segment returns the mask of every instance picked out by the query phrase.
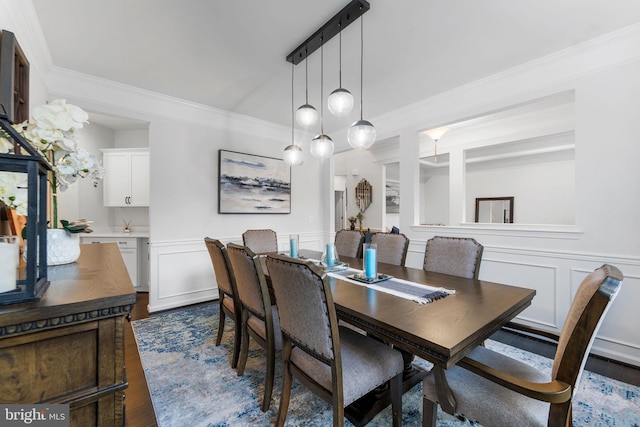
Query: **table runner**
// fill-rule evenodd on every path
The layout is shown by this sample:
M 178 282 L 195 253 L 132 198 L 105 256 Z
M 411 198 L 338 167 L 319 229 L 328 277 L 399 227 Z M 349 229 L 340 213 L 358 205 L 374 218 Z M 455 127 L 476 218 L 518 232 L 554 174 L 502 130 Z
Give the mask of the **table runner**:
M 354 274 L 362 274 L 363 271 L 351 268 L 339 271 L 327 272 L 329 276 L 367 287 L 372 289 L 415 301 L 421 305 L 427 304 L 450 295 L 455 294 L 455 290 L 448 290 L 444 288 L 437 288 L 393 277 L 387 280 L 375 283 L 367 283 L 351 279 L 347 276 Z

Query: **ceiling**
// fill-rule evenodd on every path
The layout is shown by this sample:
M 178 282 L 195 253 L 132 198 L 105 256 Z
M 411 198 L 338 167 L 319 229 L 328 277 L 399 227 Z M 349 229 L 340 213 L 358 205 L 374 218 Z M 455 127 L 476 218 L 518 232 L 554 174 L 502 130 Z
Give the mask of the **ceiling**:
M 348 0 L 277 0 L 263 1 L 181 0 L 32 0 L 36 10 L 55 65 L 106 79 L 287 126 L 291 126 L 291 64 L 284 60 L 288 54 L 347 4 Z M 370 0 L 371 8 L 364 16 L 364 118 L 371 120 L 381 114 L 624 27 L 640 22 L 640 2 L 636 0 L 550 0 L 533 2 L 529 0 L 394 0 Z M 360 96 L 359 59 L 360 21 L 345 28 L 342 37 L 342 86 L 354 92 L 357 107 Z M 324 47 L 324 97 L 338 86 L 338 37 L 334 37 Z M 309 102 L 320 109 L 320 50 L 308 59 Z M 359 118 L 358 107 L 346 118 L 333 118 L 324 107 L 324 133 L 345 128 Z M 294 99 L 295 108 L 304 103 L 305 62 L 295 66 Z

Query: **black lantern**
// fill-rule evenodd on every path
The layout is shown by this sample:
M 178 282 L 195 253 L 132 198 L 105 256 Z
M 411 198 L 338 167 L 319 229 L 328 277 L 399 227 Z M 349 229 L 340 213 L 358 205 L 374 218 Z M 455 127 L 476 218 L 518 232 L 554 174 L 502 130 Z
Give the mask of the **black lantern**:
M 13 144 L 14 149 L 8 153 L 0 153 L 0 171 L 27 174 L 27 194 L 28 198 L 25 245 L 26 255 L 26 265 L 21 266 L 16 285 L 16 289 L 0 293 L 0 305 L 39 300 L 46 290 L 49 283 L 47 279 L 47 180 L 48 172 L 52 170 L 50 165 L 37 150 L 28 143 L 13 127 L 4 107 L 0 105 L 0 129 Z

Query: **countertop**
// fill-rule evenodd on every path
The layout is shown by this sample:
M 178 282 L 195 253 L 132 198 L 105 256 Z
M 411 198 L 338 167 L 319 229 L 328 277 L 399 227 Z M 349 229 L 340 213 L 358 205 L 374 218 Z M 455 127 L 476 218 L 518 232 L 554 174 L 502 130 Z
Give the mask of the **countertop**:
M 99 238 L 149 238 L 149 232 L 143 230 L 126 233 L 121 230 L 117 231 L 103 230 L 96 230 L 91 233 L 80 233 L 80 237 L 85 238 L 92 238 L 90 237 Z

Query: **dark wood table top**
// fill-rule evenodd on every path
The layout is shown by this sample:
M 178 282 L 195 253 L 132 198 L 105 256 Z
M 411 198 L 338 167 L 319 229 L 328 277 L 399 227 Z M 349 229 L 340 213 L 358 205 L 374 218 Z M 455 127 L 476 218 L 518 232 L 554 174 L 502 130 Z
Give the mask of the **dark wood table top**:
M 81 253 L 78 261 L 70 264 L 48 267 L 49 286 L 39 301 L 0 306 L 0 336 L 12 334 L 16 328 L 12 325 L 31 325 L 33 329 L 41 327 L 45 329 L 49 327 L 41 319 L 63 318 L 71 313 L 78 317 L 77 313 L 85 313 L 88 318 L 102 318 L 119 314 L 121 310 L 129 309 L 136 302 L 136 294 L 116 242 L 99 245 L 81 245 Z
M 445 369 L 452 366 L 531 304 L 535 290 L 484 281 L 428 272 L 423 270 L 378 263 L 378 271 L 401 279 L 456 291 L 455 295 L 451 295 L 428 304 L 421 305 L 413 301 L 338 279 L 331 279 L 334 303 L 339 317 L 409 352 L 427 360 Z M 362 269 L 362 260 L 342 257 L 341 261 L 349 263 L 350 267 Z M 301 255 L 318 260 L 322 254 L 314 251 L 301 250 Z

